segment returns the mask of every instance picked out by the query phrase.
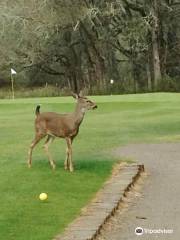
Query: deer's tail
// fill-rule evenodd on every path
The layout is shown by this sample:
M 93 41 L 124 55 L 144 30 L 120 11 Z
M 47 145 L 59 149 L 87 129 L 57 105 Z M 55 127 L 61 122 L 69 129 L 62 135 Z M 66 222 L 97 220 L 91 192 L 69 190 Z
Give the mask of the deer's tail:
M 36 116 L 40 114 L 40 105 L 37 105 L 35 112 Z

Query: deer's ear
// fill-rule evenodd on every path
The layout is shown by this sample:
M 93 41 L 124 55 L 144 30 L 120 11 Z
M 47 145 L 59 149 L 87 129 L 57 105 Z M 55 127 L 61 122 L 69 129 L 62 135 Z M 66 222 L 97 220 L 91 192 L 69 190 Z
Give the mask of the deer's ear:
M 77 94 L 72 92 L 72 94 L 73 98 L 78 99 L 78 95 Z

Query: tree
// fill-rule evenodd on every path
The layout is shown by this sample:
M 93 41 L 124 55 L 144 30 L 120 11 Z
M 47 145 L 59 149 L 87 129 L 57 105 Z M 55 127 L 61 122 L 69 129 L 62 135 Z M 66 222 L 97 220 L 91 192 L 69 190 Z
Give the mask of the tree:
M 0 5 L 1 35 L 0 40 L 1 46 L 0 50 L 1 52 L 0 67 L 2 79 L 6 79 L 9 73 L 9 68 L 13 66 L 21 73 L 21 78 L 27 81 L 26 85 L 31 86 L 44 85 L 46 82 L 50 84 L 56 84 L 61 88 L 70 88 L 77 92 L 84 88 L 90 93 L 105 93 L 110 91 L 110 79 L 114 79 L 115 82 L 113 91 L 118 93 L 123 92 L 154 91 L 164 89 L 178 89 L 178 78 L 180 74 L 179 63 L 179 41 L 180 43 L 179 11 L 180 3 L 176 0 L 161 0 L 163 1 L 151 0 L 146 1 L 140 0 L 79 0 L 75 1 L 71 0 L 19 0 L 15 1 L 9 0 L 5 0 Z M 0 81 L 2 84 L 5 80 Z

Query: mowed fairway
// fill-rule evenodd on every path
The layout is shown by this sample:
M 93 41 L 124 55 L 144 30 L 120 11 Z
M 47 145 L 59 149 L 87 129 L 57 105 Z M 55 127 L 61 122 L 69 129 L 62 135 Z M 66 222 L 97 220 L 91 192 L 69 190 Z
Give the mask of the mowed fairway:
M 36 105 L 42 103 L 41 111 L 46 111 L 69 112 L 73 110 L 75 105 L 74 99 L 70 97 L 58 98 L 25 99 L 9 100 L 0 100 L 0 191 L 1 195 L 0 208 L 0 239 L 11 240 L 50 240 L 58 233 L 62 232 L 65 227 L 80 213 L 80 209 L 92 198 L 110 174 L 113 163 L 117 160 L 112 155 L 111 150 L 116 147 L 125 144 L 139 142 L 143 142 L 180 141 L 180 94 L 160 93 L 156 94 L 147 94 L 116 96 L 104 96 L 90 97 L 98 103 L 98 109 L 87 113 L 81 126 L 79 134 L 75 140 L 73 146 L 73 157 L 75 165 L 75 173 L 70 173 L 63 170 L 63 162 L 65 158 L 65 143 L 63 139 L 56 139 L 50 148 L 58 168 L 54 171 L 51 170 L 46 156 L 42 147 L 44 140 L 35 149 L 33 155 L 32 169 L 27 169 L 27 154 L 28 148 L 34 136 L 34 113 Z M 47 202 L 41 202 L 37 196 L 42 192 L 47 192 L 49 197 Z

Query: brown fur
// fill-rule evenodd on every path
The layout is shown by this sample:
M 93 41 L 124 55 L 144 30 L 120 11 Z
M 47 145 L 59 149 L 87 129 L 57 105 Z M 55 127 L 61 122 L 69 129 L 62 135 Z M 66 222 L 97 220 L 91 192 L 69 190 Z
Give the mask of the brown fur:
M 30 147 L 28 155 L 29 155 L 28 160 L 28 166 L 31 167 L 32 161 L 32 153 L 33 149 L 40 140 L 46 136 L 47 136 L 44 146 L 47 155 L 51 166 L 55 170 L 55 164 L 50 153 L 48 149 L 50 144 L 54 139 L 55 137 L 64 138 L 66 139 L 67 146 L 66 153 L 66 159 L 64 164 L 64 168 L 72 172 L 74 170 L 72 160 L 72 144 L 73 140 L 76 136 L 78 134 L 80 125 L 83 120 L 86 111 L 88 110 L 97 108 L 96 104 L 85 97 L 80 96 L 76 94 L 73 94 L 73 97 L 77 99 L 77 102 L 75 110 L 73 113 L 65 114 L 60 114 L 52 112 L 47 112 L 41 113 L 39 112 L 40 106 L 37 106 L 36 110 L 35 129 L 35 137 Z

